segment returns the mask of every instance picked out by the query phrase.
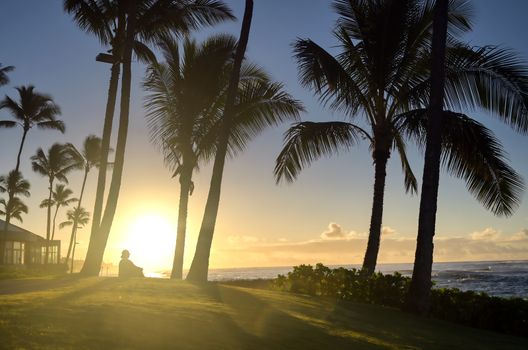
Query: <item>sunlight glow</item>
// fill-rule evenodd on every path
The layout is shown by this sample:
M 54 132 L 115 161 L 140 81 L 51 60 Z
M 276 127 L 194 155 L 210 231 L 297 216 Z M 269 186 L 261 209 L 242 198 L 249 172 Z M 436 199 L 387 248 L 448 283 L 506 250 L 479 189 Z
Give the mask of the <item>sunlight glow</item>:
M 122 243 L 123 249 L 128 249 L 131 254 L 130 259 L 137 265 L 144 268 L 145 274 L 147 275 L 160 270 L 171 270 L 176 236 L 176 228 L 166 217 L 153 213 L 149 213 L 139 217 L 131 221 L 122 237 Z

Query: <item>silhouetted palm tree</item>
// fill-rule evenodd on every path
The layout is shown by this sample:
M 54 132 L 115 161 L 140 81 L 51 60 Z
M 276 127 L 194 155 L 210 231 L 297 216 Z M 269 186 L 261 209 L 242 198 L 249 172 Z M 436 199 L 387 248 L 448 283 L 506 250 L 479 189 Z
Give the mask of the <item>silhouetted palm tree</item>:
M 13 197 L 12 199 L 7 201 L 4 198 L 0 199 L 0 205 L 2 205 L 3 209 L 0 209 L 0 215 L 4 215 L 5 217 L 10 216 L 8 217 L 16 219 L 22 223 L 23 221 L 22 214 L 28 214 L 28 207 L 23 203 L 19 197 Z M 7 231 L 7 220 L 3 231 Z
M 44 199 L 41 203 L 39 208 L 47 208 L 51 206 L 55 206 L 55 211 L 53 217 L 52 223 L 52 227 L 51 240 L 55 240 L 54 239 L 56 224 L 56 218 L 60 208 L 64 206 L 68 206 L 72 203 L 79 201 L 77 198 L 69 198 L 74 193 L 68 188 L 66 188 L 64 184 L 56 184 L 55 189 L 52 194 L 51 201 L 48 199 Z
M 77 239 L 77 230 L 83 227 L 88 224 L 90 216 L 89 212 L 87 212 L 85 208 L 78 206 L 76 208 L 68 210 L 67 215 L 67 221 L 63 222 L 59 224 L 59 228 L 61 229 L 68 226 L 72 226 L 72 237 L 71 235 L 69 246 L 65 260 L 65 264 L 67 265 L 70 258 L 70 253 L 72 258 L 72 270 L 73 268 L 73 263 L 75 247 Z
M 222 178 L 225 160 L 227 153 L 230 135 L 230 130 L 233 117 L 233 111 L 239 83 L 240 72 L 248 41 L 253 11 L 253 0 L 246 0 L 245 5 L 245 9 L 240 36 L 234 58 L 233 67 L 226 95 L 226 101 L 224 107 L 222 120 L 220 127 L 210 187 L 196 249 L 194 257 L 187 278 L 188 280 L 202 283 L 207 281 L 210 251 L 218 211 Z
M 9 78 L 7 75 L 7 73 L 15 69 L 14 68 L 13 66 L 8 66 L 2 67 L 2 65 L 0 62 L 0 87 L 9 83 Z
M 48 264 L 48 256 L 49 244 L 51 233 L 50 227 L 51 225 L 51 211 L 53 190 L 53 186 L 55 179 L 61 182 L 68 183 L 66 175 L 71 171 L 79 168 L 79 163 L 77 162 L 69 145 L 54 143 L 49 149 L 46 155 L 41 147 L 37 151 L 35 155 L 31 157 L 32 163 L 32 169 L 39 174 L 48 178 L 49 186 L 49 191 L 47 215 L 46 238 L 46 247 L 45 264 Z
M 84 169 L 84 175 L 78 202 L 77 205 L 77 209 L 81 208 L 85 187 L 88 175 L 92 168 L 100 166 L 102 153 L 101 148 L 101 138 L 94 135 L 90 135 L 84 140 L 82 152 L 80 152 L 72 145 L 70 145 L 72 152 L 72 154 L 80 169 Z M 66 264 L 72 249 L 72 245 L 75 240 L 76 232 L 78 225 L 73 224 L 72 229 L 66 262 Z
M 113 23 L 117 23 L 115 27 L 118 34 L 112 44 L 112 56 L 109 62 L 119 61 L 123 68 L 121 94 L 120 117 L 117 141 L 115 163 L 105 209 L 103 215 L 102 208 L 104 189 L 104 179 L 106 168 L 101 164 L 99 173 L 98 188 L 92 223 L 92 231 L 86 260 L 82 272 L 89 275 L 98 275 L 107 240 L 117 205 L 123 167 L 128 125 L 131 76 L 131 64 L 132 54 L 139 41 L 146 43 L 153 42 L 173 32 L 178 34 L 233 18 L 229 9 L 221 1 L 213 0 L 195 0 L 191 1 L 177 0 L 130 0 L 126 1 L 64 1 L 66 11 L 73 13 L 77 21 L 82 28 L 99 36 L 109 38 L 107 28 Z M 100 9 L 105 7 L 111 10 L 99 12 L 95 11 L 89 15 L 82 12 L 89 7 L 94 8 L 97 4 Z M 106 162 L 107 157 L 107 134 L 103 131 L 103 162 Z M 105 124 L 111 131 L 111 122 L 105 119 Z M 97 18 L 102 13 L 103 20 Z
M 320 157 L 334 154 L 341 148 L 349 149 L 362 139 L 369 141 L 375 168 L 374 192 L 368 243 L 363 266 L 369 273 L 374 271 L 379 250 L 387 160 L 394 149 L 400 156 L 407 191 L 416 192 L 417 184 L 406 156 L 406 138 L 422 144 L 425 138 L 426 107 L 429 103 L 430 75 L 430 52 L 432 24 L 432 2 L 386 0 L 382 1 L 335 0 L 333 6 L 340 16 L 335 31 L 341 52 L 335 57 L 309 39 L 295 41 L 295 53 L 299 66 L 301 83 L 314 90 L 317 95 L 334 110 L 343 113 L 352 120 L 364 118 L 366 126 L 348 122 L 304 122 L 293 126 L 286 134 L 285 145 L 278 158 L 275 170 L 277 180 L 293 181 L 301 170 Z M 457 110 L 463 107 L 487 109 L 519 130 L 528 130 L 528 124 L 525 94 L 528 87 L 526 69 L 512 53 L 496 47 L 472 48 L 457 41 L 455 35 L 470 29 L 467 2 L 451 2 L 449 11 L 446 107 Z M 497 215 L 509 215 L 518 204 L 522 183 L 520 178 L 507 164 L 499 142 L 495 139 L 490 131 L 463 114 L 445 112 L 442 138 L 444 167 L 451 173 L 466 180 L 470 191 L 487 208 Z
M 210 159 L 213 154 L 221 120 L 221 116 L 233 63 L 233 56 L 236 49 L 236 39 L 230 36 L 212 36 L 201 44 L 188 39 L 184 41 L 181 54 L 177 43 L 172 39 L 165 40 L 160 46 L 166 63 L 153 62 L 149 67 L 147 77 L 144 82 L 144 88 L 148 93 L 145 104 L 152 140 L 162 148 L 166 162 L 173 170 L 173 176 L 179 176 L 180 186 L 180 195 L 177 237 L 174 262 L 171 277 L 181 279 L 182 275 L 188 201 L 194 187 L 192 180 L 193 171 L 199 167 L 200 162 Z M 241 68 L 239 89 L 229 145 L 230 154 L 242 150 L 249 139 L 268 126 L 276 124 L 289 117 L 295 118 L 302 109 L 301 105 L 284 92 L 280 84 L 272 83 L 262 69 L 254 65 L 246 63 Z
M 4 193 L 6 192 L 11 195 L 7 200 L 1 199 L 5 210 L 0 214 L 5 215 L 5 222 L 3 230 L 7 231 L 11 217 L 14 217 L 20 221 L 22 221 L 20 215 L 22 213 L 27 213 L 27 208 L 18 196 L 22 196 L 29 197 L 30 195 L 29 188 L 30 190 L 30 183 L 22 177 L 22 175 L 19 171 L 11 170 L 7 176 L 0 176 L 0 193 Z M 17 215 L 16 217 L 12 215 L 13 213 Z
M 0 127 L 7 128 L 15 127 L 19 125 L 22 127 L 23 131 L 21 143 L 19 148 L 15 170 L 19 170 L 21 155 L 27 134 L 31 128 L 36 127 L 42 129 L 49 129 L 58 130 L 63 133 L 65 132 L 64 122 L 55 119 L 60 113 L 60 108 L 55 104 L 50 96 L 36 92 L 33 85 L 15 88 L 19 94 L 19 103 L 7 96 L 0 103 L 0 109 L 7 108 L 16 121 L 6 120 L 0 121 Z

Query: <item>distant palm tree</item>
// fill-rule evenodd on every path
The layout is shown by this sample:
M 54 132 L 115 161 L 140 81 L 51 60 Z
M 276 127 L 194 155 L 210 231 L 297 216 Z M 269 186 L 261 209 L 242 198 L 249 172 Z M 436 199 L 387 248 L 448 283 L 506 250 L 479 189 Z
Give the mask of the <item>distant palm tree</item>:
M 27 208 L 18 196 L 30 197 L 30 183 L 22 177 L 22 174 L 17 171 L 13 170 L 6 176 L 0 176 L 0 193 L 4 193 L 6 192 L 12 195 L 6 200 L 2 199 L 2 203 L 4 207 L 4 211 L 0 213 L 6 217 L 3 230 L 7 231 L 11 216 L 21 221 L 20 213 L 27 213 Z M 13 216 L 14 213 L 17 216 Z
M 47 215 L 46 238 L 46 247 L 45 264 L 48 264 L 48 253 L 51 234 L 50 225 L 51 227 L 51 212 L 53 189 L 53 185 L 55 180 L 66 183 L 68 183 L 66 175 L 71 171 L 79 168 L 79 163 L 77 162 L 69 145 L 54 143 L 49 149 L 46 155 L 40 147 L 37 151 L 35 155 L 31 157 L 32 163 L 32 169 L 39 174 L 48 178 L 49 186 L 49 191 Z
M 9 78 L 6 73 L 10 72 L 10 71 L 14 70 L 14 67 L 12 66 L 8 66 L 2 67 L 2 65 L 0 62 L 0 87 L 9 83 Z
M 67 215 L 68 220 L 59 224 L 59 228 L 61 229 L 68 226 L 72 226 L 72 231 L 73 235 L 71 236 L 66 258 L 65 263 L 67 266 L 71 253 L 72 265 L 73 270 L 73 264 L 75 248 L 76 243 L 77 239 L 77 230 L 83 227 L 88 224 L 90 216 L 89 212 L 87 212 L 85 208 L 78 206 L 76 208 L 68 210 Z
M 97 167 L 101 164 L 101 138 L 94 135 L 90 135 L 84 140 L 82 152 L 80 152 L 71 144 L 72 153 L 79 167 L 80 168 L 84 169 L 84 174 L 79 199 L 77 205 L 78 215 L 80 213 L 83 196 L 88 175 L 92 168 Z M 76 232 L 78 225 L 72 223 L 72 229 L 66 262 L 67 262 L 75 240 Z
M 69 198 L 74 193 L 68 188 L 66 188 L 64 184 L 56 184 L 55 189 L 52 194 L 51 202 L 49 202 L 49 199 L 45 199 L 40 203 L 40 208 L 47 208 L 51 206 L 55 206 L 55 211 L 53 216 L 52 227 L 51 240 L 55 240 L 54 239 L 56 224 L 56 218 L 60 208 L 64 206 L 68 206 L 72 203 L 79 201 L 77 198 Z
M 303 122 L 293 126 L 286 134 L 285 145 L 278 158 L 275 170 L 277 180 L 293 181 L 302 169 L 320 157 L 330 155 L 341 149 L 349 149 L 363 139 L 367 140 L 371 150 L 375 168 L 373 200 L 368 243 L 363 266 L 370 274 L 375 270 L 380 242 L 387 161 L 394 149 L 400 156 L 407 191 L 416 192 L 417 184 L 406 156 L 406 140 L 410 139 L 422 145 L 424 141 L 430 83 L 430 40 L 432 28 L 432 2 L 386 0 L 382 1 L 335 0 L 333 6 L 340 17 L 334 30 L 341 50 L 335 57 L 309 39 L 296 40 L 295 53 L 299 66 L 301 83 L 314 90 L 323 102 L 352 120 L 364 117 L 365 125 L 348 122 Z M 470 29 L 467 2 L 450 2 L 448 33 L 450 45 L 448 50 L 446 104 L 449 109 L 459 109 L 463 107 L 487 109 L 519 130 L 528 130 L 526 95 L 528 88 L 527 70 L 513 53 L 495 47 L 473 48 L 456 41 L 456 35 Z M 510 215 L 519 202 L 522 180 L 508 165 L 500 144 L 488 129 L 465 115 L 447 111 L 443 115 L 444 122 L 442 138 L 443 165 L 450 173 L 467 181 L 469 190 L 487 208 L 497 215 Z
M 4 198 L 0 199 L 0 205 L 2 205 L 3 209 L 0 209 L 0 215 L 8 216 L 17 220 L 22 223 L 23 222 L 22 215 L 28 213 L 28 207 L 23 203 L 19 197 L 13 197 L 12 199 L 7 201 Z M 7 231 L 7 220 L 3 231 Z
M 233 117 L 233 111 L 237 95 L 241 68 L 248 42 L 253 12 L 253 0 L 245 0 L 245 9 L 240 36 L 237 46 L 234 58 L 233 66 L 229 83 L 226 93 L 226 99 L 223 111 L 223 115 L 218 138 L 210 188 L 195 253 L 189 272 L 187 276 L 187 280 L 202 283 L 207 282 L 210 252 L 219 205 L 221 185 L 225 161 L 227 153 L 230 135 L 230 130 Z
M 174 39 L 166 39 L 160 45 L 165 61 L 164 63 L 152 62 L 147 71 L 147 76 L 143 85 L 147 95 L 145 105 L 152 141 L 160 146 L 164 153 L 166 162 L 173 170 L 173 176 L 179 176 L 180 186 L 180 197 L 176 248 L 171 278 L 182 279 L 188 201 L 193 189 L 192 175 L 202 162 L 209 160 L 213 154 L 221 120 L 221 116 L 233 63 L 233 56 L 236 49 L 236 38 L 226 35 L 212 37 L 199 44 L 195 41 L 186 39 L 182 45 L 182 53 Z M 236 110 L 232 127 L 229 148 L 232 153 L 243 149 L 249 139 L 268 126 L 276 124 L 287 118 L 295 118 L 303 106 L 284 92 L 280 84 L 272 83 L 265 72 L 257 66 L 247 63 L 242 66 Z
M 178 34 L 184 33 L 208 25 L 212 25 L 233 17 L 230 10 L 223 2 L 216 0 L 140 0 L 118 1 L 85 1 L 65 0 L 64 5 L 66 11 L 74 14 L 76 20 L 83 29 L 105 38 L 104 43 L 111 39 L 108 28 L 116 28 L 116 40 L 112 42 L 112 56 L 108 60 L 113 63 L 117 61 L 123 66 L 121 93 L 120 117 L 114 166 L 106 207 L 103 214 L 102 207 L 104 192 L 104 178 L 106 170 L 102 163 L 99 170 L 98 187 L 92 222 L 92 231 L 86 259 L 82 273 L 89 275 L 98 275 L 107 240 L 117 205 L 121 181 L 128 128 L 131 76 L 131 64 L 132 54 L 139 41 L 146 43 L 152 43 L 172 32 Z M 108 149 L 107 142 L 110 134 L 103 132 L 103 162 L 106 162 Z M 109 11 L 86 11 L 96 7 L 109 9 Z M 111 122 L 106 117 L 105 123 L 111 131 Z M 113 27 L 112 23 L 118 23 Z
M 29 85 L 15 88 L 19 94 L 19 103 L 7 96 L 0 103 L 0 109 L 7 108 L 16 121 L 6 120 L 0 121 L 0 127 L 9 128 L 19 125 L 23 128 L 22 140 L 19 147 L 15 169 L 17 172 L 19 169 L 21 155 L 27 134 L 31 128 L 36 127 L 42 129 L 49 129 L 58 130 L 63 133 L 65 130 L 64 123 L 56 118 L 60 113 L 60 108 L 55 104 L 50 96 L 36 92 L 33 86 Z

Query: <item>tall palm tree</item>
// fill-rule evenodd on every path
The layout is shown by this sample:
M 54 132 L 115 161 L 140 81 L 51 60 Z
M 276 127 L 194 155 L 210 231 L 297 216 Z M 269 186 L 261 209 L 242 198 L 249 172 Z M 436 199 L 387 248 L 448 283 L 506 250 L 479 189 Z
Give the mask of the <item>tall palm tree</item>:
M 128 128 L 128 123 L 131 77 L 131 66 L 132 54 L 138 40 L 145 43 L 154 42 L 172 32 L 179 34 L 208 25 L 212 25 L 233 17 L 228 7 L 218 0 L 129 0 L 127 1 L 105 1 L 106 6 L 112 10 L 105 13 L 105 23 L 117 22 L 118 29 L 122 32 L 114 46 L 117 45 L 118 55 L 114 51 L 111 60 L 119 60 L 123 70 L 121 93 L 120 113 L 115 160 L 113 172 L 105 209 L 103 214 L 102 208 L 104 189 L 99 185 L 105 183 L 101 178 L 106 170 L 102 165 L 99 172 L 98 188 L 92 223 L 92 231 L 87 256 L 82 273 L 89 275 L 98 275 L 106 244 L 116 210 L 121 181 Z M 92 30 L 91 23 L 101 22 L 80 21 L 76 19 L 82 27 L 95 33 L 101 31 L 98 29 Z M 103 131 L 103 161 L 107 160 L 106 135 Z M 83 5 L 73 8 L 87 8 Z M 90 1 L 91 6 L 95 3 Z
M 64 263 L 67 265 L 70 258 L 70 253 L 72 260 L 72 265 L 71 269 L 73 270 L 73 263 L 75 247 L 77 240 L 77 230 L 82 228 L 88 224 L 90 216 L 89 212 L 87 212 L 85 208 L 78 206 L 76 208 L 68 210 L 67 215 L 67 221 L 63 222 L 59 224 L 59 228 L 61 229 L 68 226 L 72 226 L 72 231 L 73 235 L 71 236 L 66 258 Z
M 3 230 L 7 231 L 11 217 L 13 217 L 21 221 L 20 214 L 23 213 L 27 213 L 27 208 L 20 200 L 19 196 L 30 197 L 30 183 L 22 177 L 22 175 L 19 171 L 11 170 L 7 176 L 0 176 L 0 193 L 4 193 L 6 192 L 10 195 L 7 200 L 2 199 L 5 210 L 1 213 L 6 217 Z M 17 216 L 12 216 L 14 212 Z
M 51 240 L 54 240 L 56 224 L 56 218 L 61 207 L 68 206 L 72 203 L 79 201 L 77 198 L 69 198 L 74 192 L 63 184 L 56 184 L 55 189 L 52 194 L 51 201 L 49 199 L 45 199 L 40 203 L 40 208 L 46 208 L 50 207 L 55 206 L 55 211 L 53 215 L 52 226 Z
M 56 118 L 60 113 L 60 108 L 54 103 L 52 98 L 48 95 L 39 93 L 35 91 L 34 86 L 29 85 L 15 88 L 19 94 L 19 103 L 7 96 L 0 103 L 0 109 L 6 108 L 16 120 L 4 120 L 0 121 L 0 127 L 7 128 L 15 127 L 19 125 L 22 127 L 23 133 L 17 156 L 15 171 L 19 170 L 21 155 L 27 134 L 31 128 L 36 127 L 42 129 L 48 129 L 57 130 L 64 133 L 65 129 L 64 123 Z
M 210 187 L 195 253 L 187 279 L 191 281 L 203 283 L 207 281 L 210 251 L 219 205 L 222 176 L 229 142 L 229 131 L 231 127 L 232 115 L 236 97 L 242 63 L 248 42 L 253 12 L 253 0 L 245 0 L 245 9 L 240 36 L 234 58 L 233 67 L 228 87 L 226 94 L 226 98 L 217 146 Z
M 165 63 L 152 62 L 148 69 L 148 73 L 143 85 L 148 94 L 145 103 L 152 141 L 161 147 L 167 163 L 173 171 L 173 176 L 178 176 L 180 184 L 180 196 L 176 248 L 171 278 L 181 279 L 182 275 L 188 202 L 193 190 L 192 174 L 202 162 L 209 160 L 213 154 L 221 120 L 221 116 L 233 63 L 233 56 L 236 49 L 236 39 L 226 35 L 212 37 L 199 44 L 195 41 L 187 39 L 183 42 L 181 55 L 177 42 L 173 39 L 164 40 L 160 45 L 164 57 Z M 268 126 L 276 124 L 289 117 L 294 118 L 303 107 L 284 92 L 280 84 L 272 83 L 266 73 L 256 65 L 244 63 L 241 68 L 239 89 L 229 145 L 230 154 L 242 150 L 249 139 Z
M 0 62 L 0 87 L 9 83 L 9 78 L 6 73 L 7 73 L 14 70 L 14 67 L 12 66 L 8 66 L 2 67 L 2 65 Z
M 345 114 L 351 122 L 305 122 L 294 125 L 286 134 L 285 145 L 278 158 L 275 170 L 277 180 L 293 181 L 302 169 L 318 158 L 336 153 L 340 148 L 349 149 L 362 139 L 369 141 L 375 168 L 373 200 L 368 242 L 363 265 L 370 274 L 375 270 L 380 241 L 387 162 L 393 150 L 400 156 L 407 191 L 416 192 L 417 184 L 406 156 L 406 141 L 410 139 L 421 144 L 424 139 L 423 126 L 426 116 L 430 86 L 430 52 L 432 25 L 432 2 L 387 0 L 383 1 L 335 0 L 333 6 L 339 16 L 335 30 L 341 52 L 335 57 L 309 39 L 298 40 L 295 44 L 295 55 L 299 66 L 301 83 L 313 90 L 331 109 Z M 465 2 L 451 2 L 448 16 L 447 86 L 445 99 L 447 109 L 485 108 L 520 131 L 528 129 L 526 94 L 528 86 L 528 72 L 513 53 L 495 47 L 473 48 L 458 42 L 455 36 L 470 29 L 469 15 L 470 10 Z M 468 190 L 492 212 L 499 215 L 510 215 L 518 203 L 523 184 L 519 177 L 507 164 L 500 145 L 489 130 L 465 115 L 448 111 L 444 114 L 444 125 L 442 138 L 444 167 L 453 174 L 467 181 Z M 362 117 L 364 124 L 355 122 Z M 469 145 L 468 138 L 476 142 Z
M 49 243 L 51 235 L 51 213 L 53 189 L 53 185 L 55 180 L 66 183 L 67 185 L 68 181 L 66 175 L 73 170 L 79 168 L 79 163 L 77 162 L 69 145 L 55 143 L 48 149 L 47 155 L 40 147 L 37 151 L 35 155 L 31 157 L 32 163 L 32 169 L 39 174 L 48 178 L 49 188 L 49 194 L 47 202 L 47 214 L 46 237 L 46 247 L 45 264 L 48 264 L 48 259 Z
M 102 139 L 94 135 L 90 135 L 84 140 L 82 152 L 80 152 L 72 145 L 70 145 L 73 155 L 80 168 L 84 169 L 84 174 L 79 199 L 77 203 L 77 210 L 80 211 L 86 183 L 89 172 L 95 167 L 99 167 L 101 163 L 101 157 L 102 153 L 101 148 Z M 72 229 L 66 262 L 67 263 L 72 248 L 72 244 L 74 244 L 76 232 L 78 225 L 72 223 Z

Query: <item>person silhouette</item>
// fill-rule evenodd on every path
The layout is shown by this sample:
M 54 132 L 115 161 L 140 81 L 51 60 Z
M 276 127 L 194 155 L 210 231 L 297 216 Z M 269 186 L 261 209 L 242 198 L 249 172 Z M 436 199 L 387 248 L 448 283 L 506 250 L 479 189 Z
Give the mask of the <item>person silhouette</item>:
M 121 256 L 121 260 L 119 264 L 119 271 L 118 276 L 121 277 L 144 277 L 143 270 L 143 269 L 137 266 L 131 261 L 129 259 L 130 255 L 129 251 L 125 249 L 124 251 L 123 249 Z

